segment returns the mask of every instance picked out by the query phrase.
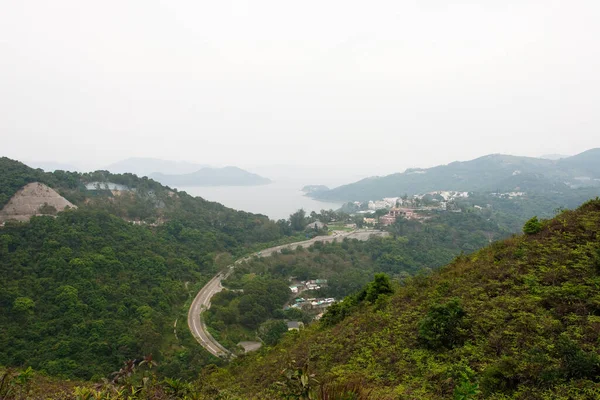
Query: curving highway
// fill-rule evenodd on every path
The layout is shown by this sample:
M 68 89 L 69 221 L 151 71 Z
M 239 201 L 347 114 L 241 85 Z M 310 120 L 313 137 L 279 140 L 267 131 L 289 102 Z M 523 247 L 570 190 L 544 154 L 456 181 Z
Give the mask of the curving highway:
M 237 264 L 250 260 L 252 256 L 237 260 L 237 261 L 215 276 L 198 292 L 189 309 L 188 314 L 188 325 L 192 334 L 198 342 L 208 351 L 215 356 L 228 358 L 235 357 L 231 352 L 218 343 L 208 331 L 202 317 L 202 312 L 210 307 L 210 301 L 213 295 L 219 292 L 223 289 L 221 281 L 227 278 Z M 389 233 L 375 230 L 357 230 L 350 232 L 336 232 L 332 235 L 326 236 L 319 236 L 312 239 L 274 247 L 263 250 L 253 255 L 261 257 L 269 256 L 285 248 L 292 249 L 300 246 L 306 248 L 318 241 L 325 242 L 331 242 L 345 238 L 352 238 L 360 240 L 366 240 L 372 235 L 383 236 L 387 236 Z

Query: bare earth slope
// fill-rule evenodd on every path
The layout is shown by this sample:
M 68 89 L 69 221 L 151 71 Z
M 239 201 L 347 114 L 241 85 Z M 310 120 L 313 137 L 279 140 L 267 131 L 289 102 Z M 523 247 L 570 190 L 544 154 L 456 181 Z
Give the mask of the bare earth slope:
M 18 191 L 15 194 L 3 208 L 0 212 L 0 223 L 8 220 L 27 221 L 34 215 L 51 215 L 57 212 L 63 211 L 66 207 L 74 208 L 78 208 L 61 196 L 54 190 L 46 185 L 38 182 L 33 182 L 26 185 Z

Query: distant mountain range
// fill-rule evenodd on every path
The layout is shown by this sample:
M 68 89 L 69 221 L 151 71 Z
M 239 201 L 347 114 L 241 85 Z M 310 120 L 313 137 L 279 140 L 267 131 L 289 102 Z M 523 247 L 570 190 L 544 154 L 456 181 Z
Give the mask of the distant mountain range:
M 262 185 L 271 183 L 270 179 L 261 176 L 244 170 L 237 167 L 214 168 L 206 167 L 192 173 L 185 174 L 171 175 L 159 173 L 152 173 L 149 177 L 161 183 L 172 187 L 193 186 L 249 186 Z
M 577 155 L 556 160 L 495 154 L 484 156 L 467 162 L 457 162 L 425 169 L 418 168 L 408 169 L 404 172 L 380 177 L 367 178 L 354 183 L 341 186 L 328 190 L 315 192 L 310 195 L 318 200 L 337 201 L 364 201 L 390 197 L 423 193 L 440 190 L 490 192 L 531 191 L 562 191 L 584 186 L 600 186 L 600 148 L 595 148 Z
M 200 164 L 182 161 L 175 161 L 150 158 L 130 158 L 117 162 L 106 167 L 107 170 L 113 173 L 132 173 L 141 177 L 146 176 L 166 185 L 174 187 L 187 186 L 248 186 L 261 185 L 271 183 L 270 180 L 261 176 L 244 170 L 237 167 L 230 166 L 222 168 L 214 168 L 204 164 Z
M 59 162 L 51 161 L 30 161 L 26 163 L 33 168 L 38 168 L 43 170 L 46 172 L 53 172 L 57 170 L 70 171 L 80 171 L 82 169 L 72 164 L 63 163 Z
M 538 158 L 553 160 L 557 160 L 570 157 L 569 155 L 555 154 L 546 154 L 541 156 Z
M 171 174 L 186 174 L 198 171 L 203 168 L 208 167 L 208 165 L 204 164 L 193 163 L 185 161 L 179 161 L 165 160 L 153 158 L 143 158 L 133 157 L 112 164 L 104 168 L 105 169 L 113 173 L 132 173 L 141 177 L 145 176 L 149 176 L 154 173 Z

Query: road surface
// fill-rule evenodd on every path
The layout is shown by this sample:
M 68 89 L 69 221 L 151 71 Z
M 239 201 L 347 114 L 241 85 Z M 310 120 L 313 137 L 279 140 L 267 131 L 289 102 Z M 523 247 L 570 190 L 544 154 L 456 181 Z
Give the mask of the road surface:
M 336 232 L 332 235 L 326 236 L 319 236 L 309 240 L 278 246 L 263 250 L 251 256 L 240 259 L 215 276 L 198 292 L 189 309 L 188 316 L 188 325 L 193 336 L 205 349 L 215 356 L 228 358 L 235 357 L 231 352 L 218 343 L 208 331 L 202 317 L 202 312 L 206 310 L 210 307 L 210 301 L 213 295 L 219 292 L 223 289 L 221 281 L 227 278 L 237 264 L 248 261 L 255 256 L 262 257 L 269 256 L 285 248 L 294 249 L 300 246 L 306 248 L 318 241 L 325 242 L 331 242 L 347 238 L 351 238 L 361 240 L 367 240 L 371 235 L 384 236 L 388 236 L 387 232 L 372 230 L 359 230 L 350 232 Z

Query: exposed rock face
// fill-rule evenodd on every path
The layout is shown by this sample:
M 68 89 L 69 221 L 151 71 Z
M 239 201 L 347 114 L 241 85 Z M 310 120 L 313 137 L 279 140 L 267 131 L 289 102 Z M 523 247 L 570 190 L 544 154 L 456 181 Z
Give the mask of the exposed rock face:
M 57 212 L 63 211 L 66 207 L 74 208 L 78 208 L 61 196 L 56 191 L 44 184 L 38 182 L 34 182 L 26 185 L 18 191 L 0 211 L 0 223 L 8 220 L 27 221 L 34 215 L 53 215 Z

